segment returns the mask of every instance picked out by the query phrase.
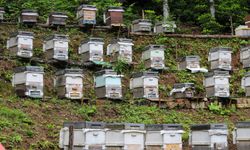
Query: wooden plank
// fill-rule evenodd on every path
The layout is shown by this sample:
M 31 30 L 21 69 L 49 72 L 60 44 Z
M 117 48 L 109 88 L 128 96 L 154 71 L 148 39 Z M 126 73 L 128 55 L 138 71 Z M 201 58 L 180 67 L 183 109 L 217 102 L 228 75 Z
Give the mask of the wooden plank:
M 74 136 L 74 127 L 73 126 L 69 126 L 69 146 L 68 150 L 73 150 L 73 148 L 74 142 L 73 144 Z

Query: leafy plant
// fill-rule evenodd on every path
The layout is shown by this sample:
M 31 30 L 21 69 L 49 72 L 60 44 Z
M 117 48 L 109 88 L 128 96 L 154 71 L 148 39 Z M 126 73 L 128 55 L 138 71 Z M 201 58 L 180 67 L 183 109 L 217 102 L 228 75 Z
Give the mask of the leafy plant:
M 91 118 L 91 116 L 95 115 L 97 111 L 97 110 L 96 106 L 91 106 L 85 105 L 87 106 L 82 106 L 81 108 L 76 111 L 76 113 L 80 115 L 86 120 L 90 120 Z
M 214 102 L 212 103 L 208 106 L 208 107 L 210 111 L 216 114 L 223 115 L 229 115 L 234 112 L 235 112 L 235 108 L 234 107 L 228 108 L 223 108 L 222 106 L 215 102 Z

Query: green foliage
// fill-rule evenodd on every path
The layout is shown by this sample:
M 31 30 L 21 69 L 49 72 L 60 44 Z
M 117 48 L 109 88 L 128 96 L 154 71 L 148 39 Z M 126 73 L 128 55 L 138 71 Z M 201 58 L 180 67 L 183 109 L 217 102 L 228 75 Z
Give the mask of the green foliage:
M 83 106 L 76 111 L 76 113 L 80 115 L 86 120 L 91 120 L 91 117 L 96 114 L 97 111 L 96 106 L 90 106 L 87 105 Z
M 211 103 L 210 104 L 208 107 L 210 111 L 216 114 L 221 115 L 230 115 L 236 111 L 237 110 L 233 107 L 229 108 L 223 108 L 222 106 L 215 102 Z
M 145 10 L 145 18 L 148 19 L 152 20 L 154 22 L 152 23 L 160 22 L 158 21 L 162 20 L 162 16 L 157 16 L 155 11 L 153 10 Z
M 206 34 L 217 34 L 221 33 L 222 25 L 221 25 L 217 22 L 216 22 L 215 18 L 214 18 L 209 14 L 202 14 L 204 15 L 200 15 L 198 18 L 198 22 L 201 24 L 202 30 L 202 32 Z
M 124 61 L 119 59 L 114 65 L 113 68 L 115 71 L 119 73 L 123 73 L 128 71 L 128 64 Z

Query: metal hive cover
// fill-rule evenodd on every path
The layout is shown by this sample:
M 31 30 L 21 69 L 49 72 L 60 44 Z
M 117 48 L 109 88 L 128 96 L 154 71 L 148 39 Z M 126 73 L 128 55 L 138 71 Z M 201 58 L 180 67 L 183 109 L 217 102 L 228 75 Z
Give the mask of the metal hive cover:
M 232 50 L 232 48 L 226 47 L 214 47 L 216 48 L 211 48 L 210 50 L 210 54 L 212 52 L 223 51 L 227 51 L 231 52 Z
M 107 123 L 106 126 L 106 128 L 113 130 L 121 130 L 125 129 L 125 127 L 124 123 Z
M 52 12 L 51 11 L 50 16 L 53 15 L 60 15 L 67 16 L 67 14 L 63 12 Z
M 101 76 L 106 74 L 111 75 L 117 75 L 117 72 L 113 71 L 115 70 L 109 69 L 106 69 L 99 71 L 95 73 L 95 76 Z
M 227 129 L 227 125 L 225 124 L 201 124 L 199 125 L 191 125 L 191 130 L 196 131 L 203 130 L 218 129 Z
M 125 123 L 125 129 L 128 130 L 144 130 L 145 129 L 145 125 L 143 124 L 127 123 Z
M 229 71 L 225 71 L 215 70 L 214 71 L 206 73 L 204 76 L 206 77 L 219 76 L 229 76 L 229 74 L 230 76 Z
M 200 56 L 196 55 L 191 55 L 183 57 L 187 60 L 192 60 L 190 59 L 194 60 L 194 59 L 198 61 L 200 60 Z
M 58 70 L 60 71 L 56 72 L 56 75 L 60 75 L 69 74 L 83 74 L 83 70 L 81 69 L 66 69 L 62 70 Z
M 136 24 L 142 22 L 148 23 L 151 24 L 152 23 L 151 20 L 147 19 L 139 19 L 135 20 L 131 23 Z
M 148 131 L 159 131 L 163 130 L 163 125 L 161 124 L 147 124 L 149 125 L 145 125 L 145 129 Z
M 208 124 L 201 124 L 197 125 L 191 125 L 191 127 L 190 127 L 192 131 L 206 130 L 209 130 L 210 129 L 210 125 Z
M 95 129 L 104 129 L 106 127 L 106 123 L 102 122 L 87 122 L 89 121 L 85 122 L 86 128 Z
M 86 127 L 85 122 L 64 122 L 63 125 L 63 127 L 68 127 L 73 126 L 74 129 L 82 129 Z
M 51 35 L 47 37 L 45 37 L 45 41 L 46 40 L 48 41 L 53 39 L 60 40 L 68 40 L 69 38 L 69 36 L 68 35 L 60 34 L 55 34 Z
M 194 88 L 194 83 L 175 83 L 174 86 L 174 88 L 180 88 L 187 87 Z
M 17 73 L 28 71 L 35 72 L 44 72 L 44 68 L 43 67 L 35 66 L 24 66 L 20 67 L 14 68 L 14 72 Z
M 183 130 L 183 126 L 180 124 L 163 124 L 163 130 Z
M 108 11 L 113 10 L 118 10 L 124 12 L 124 11 L 123 7 L 115 6 L 109 6 L 108 9 Z
M 28 36 L 32 36 L 33 38 L 34 34 L 33 32 L 23 31 L 18 31 L 16 32 L 12 32 L 10 35 L 10 37 L 16 37 L 18 35 Z
M 89 9 L 97 10 L 96 6 L 93 5 L 83 4 L 79 6 L 78 9 L 79 10 L 83 9 L 84 8 L 88 8 L 86 9 L 90 8 Z
M 158 76 L 158 72 L 148 71 L 143 71 L 145 72 L 140 72 L 134 73 L 132 74 L 132 78 L 136 78 L 144 76 L 153 77 Z
M 37 10 L 29 9 L 25 9 L 21 11 L 23 12 L 21 13 L 38 13 L 38 11 Z
M 249 77 L 250 76 L 250 72 L 246 72 L 245 75 L 245 77 Z
M 6 12 L 5 11 L 3 7 L 0 7 L 0 11 L 2 12 Z
M 237 122 L 235 126 L 238 128 L 250 128 L 250 122 L 249 121 L 247 122 Z
M 111 40 L 111 42 L 109 43 L 114 44 L 115 44 L 119 42 L 127 43 L 131 43 L 134 41 L 131 39 L 123 38 L 120 38 L 116 39 Z
M 164 50 L 165 48 L 165 46 L 163 45 L 155 45 L 151 44 L 147 46 L 144 48 L 144 51 L 151 50 Z
M 240 51 L 245 51 L 250 50 L 250 46 L 245 46 L 241 48 Z
M 85 40 L 81 41 L 81 44 L 84 44 L 90 42 L 104 42 L 103 38 L 92 37 L 90 38 L 89 38 Z

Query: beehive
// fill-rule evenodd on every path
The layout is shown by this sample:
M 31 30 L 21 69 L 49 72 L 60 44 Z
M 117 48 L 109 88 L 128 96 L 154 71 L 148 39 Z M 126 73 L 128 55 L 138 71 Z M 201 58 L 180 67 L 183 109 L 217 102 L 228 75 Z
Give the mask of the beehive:
M 151 69 L 160 70 L 165 68 L 165 60 L 164 49 L 165 51 L 164 45 L 150 45 L 146 47 L 142 53 L 142 59 L 145 63 L 144 62 L 146 69 Z
M 62 35 L 56 34 L 46 37 L 43 43 L 43 50 L 45 53 L 46 59 L 48 60 L 52 60 L 52 59 L 60 61 L 67 61 L 68 59 L 68 53 L 69 49 L 68 45 L 69 41 L 68 35 Z
M 138 20 L 134 20 L 132 23 L 132 32 L 151 32 L 152 28 L 152 22 L 150 20 L 146 19 L 137 19 Z
M 77 99 L 81 99 L 83 95 L 83 73 L 82 69 L 63 69 L 65 70 L 61 70 L 56 73 L 55 86 L 57 93 L 57 94 L 60 98 Z
M 243 65 L 243 68 L 249 68 L 250 66 L 250 46 L 246 46 L 248 47 L 242 47 L 240 51 L 240 60 Z
M 50 13 L 50 14 L 48 18 L 48 25 L 51 26 L 65 26 L 66 24 L 66 19 L 69 17 L 65 14 L 67 13 L 59 12 L 54 12 Z
M 19 22 L 22 23 L 31 24 L 35 24 L 37 23 L 39 14 L 38 13 L 36 10 L 26 9 L 24 11 L 23 9 L 20 15 Z
M 92 25 L 96 24 L 96 14 L 97 8 L 95 6 L 91 5 L 87 5 L 83 4 L 84 5 L 79 6 L 77 10 L 77 18 L 79 22 L 79 25 L 94 24 Z
M 27 58 L 31 58 L 33 55 L 33 41 L 34 37 L 33 32 L 21 31 L 17 31 L 19 32 L 14 32 L 10 34 L 10 37 L 7 41 L 7 49 L 9 49 L 11 54 L 20 57 Z
M 104 15 L 104 23 L 105 21 L 106 25 L 111 26 L 122 26 L 123 24 L 123 15 L 124 9 L 121 7 L 109 7 Z
M 26 97 L 38 98 L 42 98 L 44 93 L 43 94 L 43 89 L 44 85 L 43 80 L 44 71 L 42 67 L 34 66 L 25 66 L 23 67 L 18 67 L 14 69 L 15 74 L 14 72 L 12 83 L 15 89 L 16 94 L 21 97 Z

